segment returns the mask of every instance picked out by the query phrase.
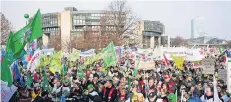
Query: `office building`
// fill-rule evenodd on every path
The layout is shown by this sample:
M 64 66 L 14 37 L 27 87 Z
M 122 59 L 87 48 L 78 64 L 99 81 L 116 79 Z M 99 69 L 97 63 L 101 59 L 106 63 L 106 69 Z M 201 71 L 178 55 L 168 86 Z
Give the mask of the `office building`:
M 203 37 L 206 36 L 207 32 L 206 34 L 205 21 L 205 19 L 201 17 L 197 17 L 191 20 L 191 38 Z
M 138 47 L 143 48 L 154 48 L 162 45 L 167 47 L 168 46 L 170 45 L 170 40 L 168 36 L 163 36 L 164 30 L 164 25 L 158 21 L 154 21 L 145 20 L 137 22 L 135 27 L 134 34 L 137 34 L 139 36 L 137 40 L 138 42 L 139 40 L 139 44 Z
M 101 10 L 77 10 L 76 8 L 72 7 L 66 7 L 64 11 L 55 13 L 52 13 L 42 14 L 42 19 L 43 39 L 43 45 L 54 47 L 55 46 L 67 51 L 70 48 L 75 48 L 85 50 L 92 48 L 99 49 L 97 48 L 102 48 L 106 47 L 109 42 L 113 40 L 115 45 L 121 45 L 122 43 L 121 39 L 119 39 L 119 37 L 110 33 L 115 32 L 115 27 L 113 24 L 105 25 L 103 23 L 102 17 L 105 17 L 105 11 Z M 107 34 L 111 34 L 109 37 Z

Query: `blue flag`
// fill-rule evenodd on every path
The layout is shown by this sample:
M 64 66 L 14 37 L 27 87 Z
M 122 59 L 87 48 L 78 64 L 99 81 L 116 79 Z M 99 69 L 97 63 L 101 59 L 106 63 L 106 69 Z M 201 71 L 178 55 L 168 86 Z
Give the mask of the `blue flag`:
M 15 80 L 16 78 L 16 80 L 21 78 L 21 75 L 18 68 L 18 61 L 15 61 L 13 65 L 13 76 Z
M 226 50 L 227 57 L 230 58 L 231 58 L 231 52 L 228 50 Z

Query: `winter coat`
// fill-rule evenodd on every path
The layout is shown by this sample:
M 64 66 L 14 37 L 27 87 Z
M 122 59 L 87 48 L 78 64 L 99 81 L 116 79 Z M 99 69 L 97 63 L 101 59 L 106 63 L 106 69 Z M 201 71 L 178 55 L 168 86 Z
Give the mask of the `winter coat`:
M 68 87 L 63 87 L 62 94 L 63 96 L 68 97 L 70 94 L 70 88 Z
M 204 95 L 200 98 L 202 102 L 214 102 L 214 99 L 213 98 L 209 98 L 209 100 L 206 96 L 205 98 Z M 222 102 L 220 99 L 218 102 Z
M 222 96 L 221 99 L 225 102 L 229 102 L 229 100 L 230 98 L 226 95 Z
M 61 91 L 62 87 L 60 87 L 62 86 L 58 87 L 55 85 L 51 93 L 52 93 L 53 97 L 52 98 L 53 101 L 60 101 L 61 97 Z
M 192 97 L 187 101 L 190 102 L 202 102 L 200 98 L 198 97 Z
M 102 101 L 99 95 L 96 91 L 92 91 L 94 92 L 89 93 L 88 98 L 89 96 L 89 102 L 101 102 Z

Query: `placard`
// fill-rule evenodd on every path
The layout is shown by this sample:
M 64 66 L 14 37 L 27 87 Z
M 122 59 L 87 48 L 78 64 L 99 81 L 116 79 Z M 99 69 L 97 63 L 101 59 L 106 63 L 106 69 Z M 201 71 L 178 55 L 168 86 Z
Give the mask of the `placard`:
M 1 83 L 1 102 L 8 102 L 17 89 L 17 87 L 13 85 L 10 87 L 8 87 L 8 83 L 7 82 L 3 82 L 2 79 L 0 85 Z
M 155 62 L 151 61 L 148 61 L 144 62 L 146 61 L 142 61 L 138 62 L 136 59 L 136 62 L 135 60 L 136 66 L 139 62 L 138 69 L 149 70 L 156 68 L 155 67 Z
M 224 81 L 225 82 L 227 82 L 227 69 L 218 69 L 218 78 Z
M 214 74 L 215 68 L 215 63 L 214 65 L 215 59 L 211 58 L 210 59 L 206 58 L 208 59 L 203 59 L 202 62 L 202 66 L 203 70 L 202 73 L 205 74 Z

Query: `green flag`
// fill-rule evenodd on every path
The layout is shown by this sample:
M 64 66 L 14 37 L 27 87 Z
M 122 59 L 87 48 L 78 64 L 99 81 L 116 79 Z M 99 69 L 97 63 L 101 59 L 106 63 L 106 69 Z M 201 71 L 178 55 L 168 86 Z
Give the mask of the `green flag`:
M 49 83 L 45 72 L 44 70 L 42 74 L 43 76 L 42 87 L 44 91 L 47 91 L 49 87 Z
M 26 44 L 27 43 L 32 41 L 37 38 L 42 37 L 42 33 L 41 18 L 40 10 L 38 10 L 35 16 L 34 16 L 32 21 L 23 28 L 14 34 L 13 41 L 14 46 L 13 47 L 12 49 L 14 54 L 16 55 L 20 55 L 21 51 L 25 49 L 24 48 Z
M 167 96 L 168 98 L 169 100 L 170 98 L 171 102 L 177 102 L 177 89 L 175 93 L 176 94 L 172 93 Z
M 12 48 L 10 47 L 14 44 L 12 44 L 13 40 L 13 33 L 11 32 L 8 38 L 6 48 L 6 56 L 8 56 L 8 59 L 10 66 L 15 60 L 13 56 Z
M 82 79 L 84 78 L 84 73 L 83 68 L 84 70 L 84 65 L 80 65 L 78 68 L 77 75 L 78 76 Z
M 61 74 L 64 76 L 67 74 L 67 67 L 64 63 L 62 66 Z
M 10 66 L 13 62 L 12 49 L 11 51 L 10 45 L 12 41 L 12 37 L 13 35 L 14 34 L 10 33 L 7 41 L 6 50 L 6 54 L 4 59 L 2 63 L 1 64 L 1 80 L 7 82 L 8 82 L 8 86 L 10 87 L 13 83 L 13 79 L 12 74 L 10 68 Z
M 219 46 L 219 49 L 220 53 L 223 53 L 225 50 L 223 46 Z
M 134 77 L 137 76 L 139 63 L 140 63 L 140 57 L 137 65 L 133 72 L 132 76 Z
M 29 87 L 31 87 L 31 85 L 33 81 L 30 73 L 28 71 L 27 74 L 27 78 L 26 85 Z
M 103 60 L 105 65 L 103 66 L 106 67 L 106 68 L 110 66 L 116 65 L 117 58 L 116 55 L 113 43 L 112 41 L 110 44 L 109 42 L 109 45 L 104 49 L 103 50 L 100 55 L 101 55 L 101 56 Z

